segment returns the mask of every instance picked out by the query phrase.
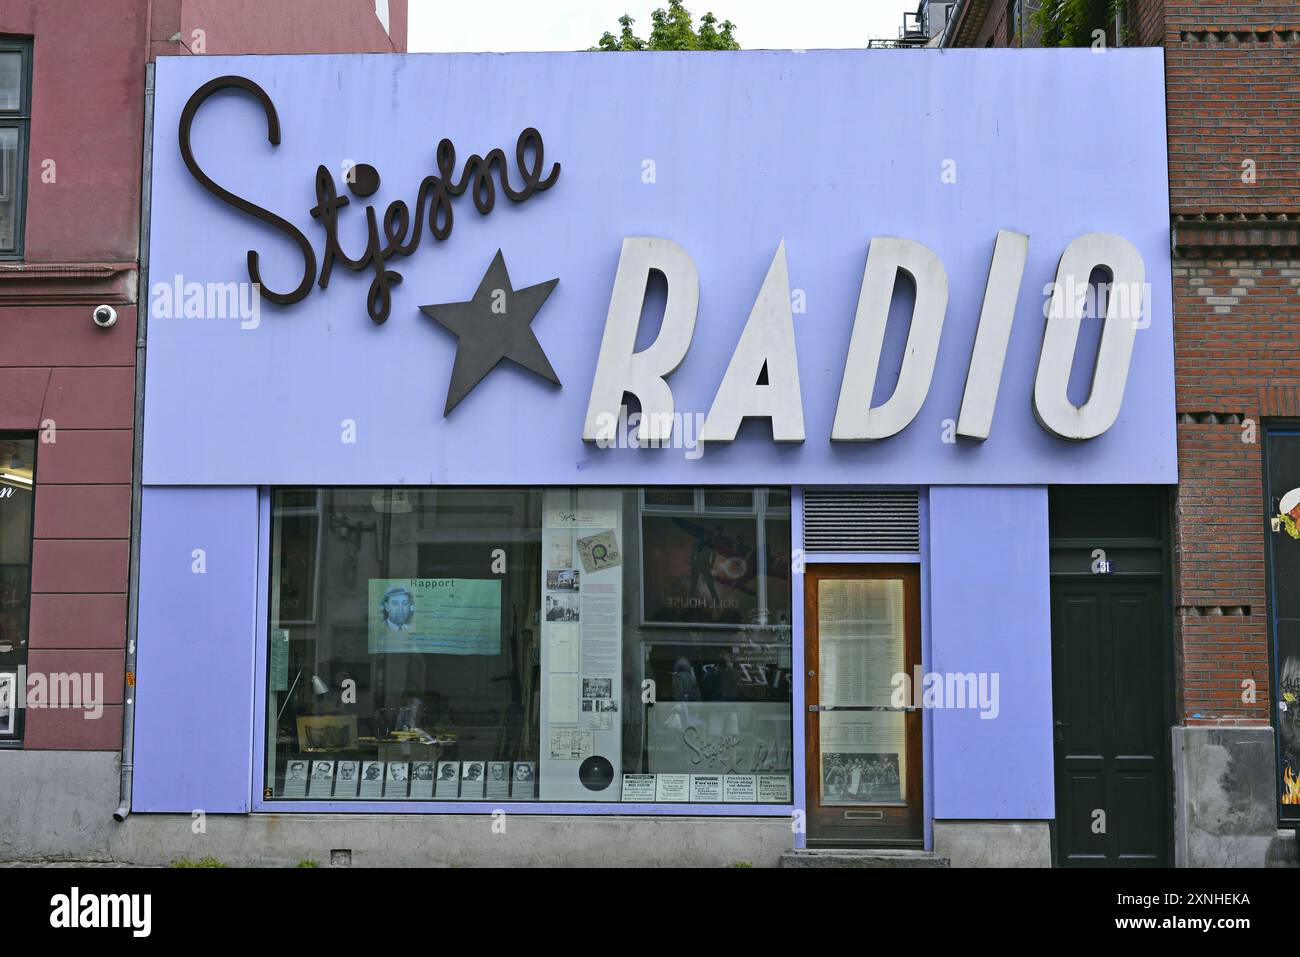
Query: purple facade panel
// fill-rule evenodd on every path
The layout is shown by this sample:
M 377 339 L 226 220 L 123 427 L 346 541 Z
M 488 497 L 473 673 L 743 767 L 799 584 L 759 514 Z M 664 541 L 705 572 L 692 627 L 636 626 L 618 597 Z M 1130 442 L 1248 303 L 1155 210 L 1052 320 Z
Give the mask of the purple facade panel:
M 140 613 L 138 635 L 137 699 L 133 811 L 232 813 L 250 808 L 255 647 L 257 628 L 258 493 L 254 488 L 148 488 L 144 492 L 141 539 Z
M 933 745 L 933 812 L 935 820 L 1052 819 L 1054 814 L 1048 503 L 1047 488 L 931 487 L 930 492 L 929 604 L 931 673 L 964 676 L 963 688 L 971 688 L 971 674 L 981 707 L 952 707 L 953 700 L 927 712 Z

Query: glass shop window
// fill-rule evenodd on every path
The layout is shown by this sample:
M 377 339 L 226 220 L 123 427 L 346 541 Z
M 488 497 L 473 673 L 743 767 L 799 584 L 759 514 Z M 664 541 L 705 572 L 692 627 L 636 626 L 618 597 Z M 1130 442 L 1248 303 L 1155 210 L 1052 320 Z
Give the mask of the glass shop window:
M 0 748 L 20 746 L 22 742 L 23 714 L 18 687 L 27 660 L 31 559 L 33 539 L 34 472 L 35 440 L 29 437 L 0 436 Z
M 788 489 L 548 489 L 498 488 L 283 489 L 273 492 L 272 569 L 268 663 L 265 798 L 310 801 L 522 801 L 789 805 L 792 798 L 790 498 Z

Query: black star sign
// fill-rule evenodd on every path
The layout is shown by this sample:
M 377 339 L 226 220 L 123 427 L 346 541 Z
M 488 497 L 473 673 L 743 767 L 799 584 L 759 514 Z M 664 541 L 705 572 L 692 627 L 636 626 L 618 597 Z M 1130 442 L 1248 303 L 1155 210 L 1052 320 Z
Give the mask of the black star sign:
M 555 384 L 561 384 L 531 328 L 532 320 L 558 282 L 558 278 L 517 290 L 512 288 L 502 253 L 499 249 L 472 299 L 468 301 L 419 306 L 420 310 L 458 337 L 458 345 L 444 411 L 445 418 L 502 359 L 509 359 Z

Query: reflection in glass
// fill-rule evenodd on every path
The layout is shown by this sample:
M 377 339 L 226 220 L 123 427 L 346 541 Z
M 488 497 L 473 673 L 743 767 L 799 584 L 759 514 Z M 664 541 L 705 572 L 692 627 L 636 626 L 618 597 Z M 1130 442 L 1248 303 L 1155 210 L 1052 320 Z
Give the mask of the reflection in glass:
M 486 489 L 351 489 L 277 489 L 273 494 L 271 620 L 269 628 L 266 785 L 269 798 L 376 800 L 696 801 L 703 803 L 791 803 L 791 607 L 789 495 L 786 490 Z M 330 761 L 340 772 L 303 784 L 285 777 L 291 761 Z
M 16 113 L 20 109 L 22 101 L 23 57 L 21 53 L 16 51 L 0 51 L 0 112 Z
M 894 705 L 894 676 L 906 673 L 904 584 L 900 579 L 827 579 L 817 582 L 819 705 L 825 708 L 888 708 Z M 872 709 L 819 712 L 821 804 L 901 803 L 907 787 L 905 713 Z
M 35 461 L 35 440 L 31 438 L 0 437 L 0 743 L 16 744 L 22 738 L 21 709 L 17 709 L 19 669 L 27 662 Z
M 0 252 L 12 251 L 16 248 L 20 165 L 20 145 L 23 140 L 17 127 L 0 127 Z

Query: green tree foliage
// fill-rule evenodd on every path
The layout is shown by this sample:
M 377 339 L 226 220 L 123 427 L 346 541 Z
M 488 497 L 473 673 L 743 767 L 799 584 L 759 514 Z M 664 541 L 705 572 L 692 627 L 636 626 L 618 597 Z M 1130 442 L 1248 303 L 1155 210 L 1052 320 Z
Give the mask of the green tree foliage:
M 606 51 L 683 50 L 737 50 L 741 47 L 734 37 L 735 24 L 728 20 L 720 23 L 711 11 L 701 17 L 698 29 L 694 28 L 692 14 L 683 6 L 683 0 L 669 0 L 669 7 L 654 10 L 651 15 L 651 29 L 648 40 L 639 37 L 633 32 L 634 19 L 626 13 L 619 18 L 620 31 L 618 35 L 607 32 L 603 34 L 594 50 Z
M 1108 30 L 1114 22 L 1117 10 L 1122 6 L 1124 0 L 1045 0 L 1032 16 L 1042 31 L 1042 42 L 1044 47 L 1073 47 L 1092 46 L 1094 30 Z

